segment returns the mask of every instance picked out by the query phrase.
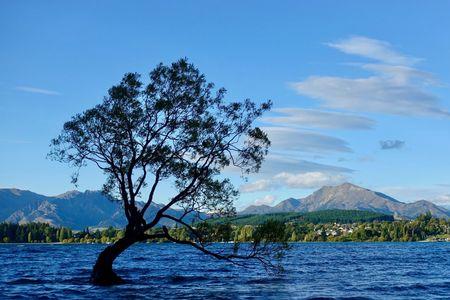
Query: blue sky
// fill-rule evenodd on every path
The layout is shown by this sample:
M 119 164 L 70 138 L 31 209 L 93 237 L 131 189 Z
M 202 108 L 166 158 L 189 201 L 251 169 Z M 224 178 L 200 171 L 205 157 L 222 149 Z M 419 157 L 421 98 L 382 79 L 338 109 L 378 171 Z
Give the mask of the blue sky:
M 168 63 L 186 56 L 212 81 L 227 88 L 229 99 L 273 100 L 275 109 L 258 123 L 268 131 L 274 144 L 262 172 L 243 182 L 232 172 L 227 173 L 243 193 L 236 205 L 240 208 L 252 203 L 274 204 L 288 197 L 301 197 L 322 186 L 347 181 L 384 192 L 407 202 L 424 198 L 444 205 L 450 205 L 450 99 L 450 40 L 448 36 L 450 3 L 446 1 L 377 1 L 371 3 L 359 1 L 244 1 L 135 1 L 131 2 L 107 1 L 45 2 L 3 1 L 0 16 L 0 187 L 15 187 L 49 195 L 55 195 L 74 188 L 70 183 L 71 168 L 45 159 L 49 143 L 71 116 L 100 102 L 109 87 L 118 82 L 125 72 L 147 73 L 159 62 Z M 91 166 L 81 172 L 79 189 L 98 189 L 104 181 L 102 175 Z M 162 203 L 171 192 L 166 185 L 160 193 Z

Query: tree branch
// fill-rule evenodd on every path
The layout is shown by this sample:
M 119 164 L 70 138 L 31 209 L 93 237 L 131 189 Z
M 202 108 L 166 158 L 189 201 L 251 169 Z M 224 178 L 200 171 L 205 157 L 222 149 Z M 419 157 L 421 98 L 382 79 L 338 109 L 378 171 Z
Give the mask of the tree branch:
M 248 260 L 253 259 L 258 261 L 266 267 L 272 267 L 273 265 L 270 261 L 258 255 L 258 251 L 252 251 L 249 255 L 229 254 L 225 255 L 218 253 L 212 251 L 207 249 L 201 244 L 196 243 L 192 241 L 186 240 L 181 240 L 177 239 L 170 235 L 168 230 L 166 226 L 163 226 L 163 231 L 166 238 L 170 241 L 179 244 L 189 245 L 199 250 L 204 253 L 213 257 L 220 260 L 225 260 L 237 265 L 244 266 L 245 265 L 236 261 L 237 260 Z

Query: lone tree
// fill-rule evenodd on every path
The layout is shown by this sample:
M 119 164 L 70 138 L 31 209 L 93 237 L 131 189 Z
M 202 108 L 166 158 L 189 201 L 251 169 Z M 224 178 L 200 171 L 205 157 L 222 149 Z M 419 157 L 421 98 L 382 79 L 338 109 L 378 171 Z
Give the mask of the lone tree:
M 247 259 L 254 259 L 268 266 L 280 252 L 282 247 L 269 241 L 273 231 L 270 225 L 260 227 L 252 246 L 236 247 L 231 250 L 212 250 L 208 243 L 208 231 L 202 230 L 186 221 L 186 216 L 201 213 L 211 216 L 228 216 L 236 213 L 232 203 L 238 193 L 229 180 L 219 176 L 225 167 L 238 167 L 244 176 L 259 169 L 270 144 L 266 134 L 252 123 L 272 106 L 270 101 L 257 105 L 249 100 L 241 102 L 224 102 L 225 88 L 215 90 L 213 84 L 207 82 L 203 74 L 184 58 L 168 66 L 161 64 L 151 71 L 149 83 L 145 86 L 137 73 L 126 73 L 119 84 L 110 88 L 102 103 L 73 117 L 65 123 L 61 134 L 51 142 L 50 158 L 79 168 L 93 162 L 108 177 L 103 187 L 104 192 L 121 201 L 127 221 L 124 237 L 101 251 L 92 272 L 91 279 L 94 284 L 119 284 L 123 281 L 112 269 L 113 262 L 122 252 L 135 243 L 151 239 L 164 238 L 172 242 L 191 245 L 197 249 L 216 258 L 240 263 Z M 174 194 L 150 220 L 145 220 L 145 213 L 153 202 L 159 184 L 163 181 L 170 181 L 174 187 Z M 190 240 L 180 240 L 171 235 L 168 227 L 158 225 L 165 218 L 185 228 L 190 234 Z M 171 208 L 184 210 L 181 216 L 170 215 Z M 73 177 L 74 184 L 78 178 L 78 170 Z

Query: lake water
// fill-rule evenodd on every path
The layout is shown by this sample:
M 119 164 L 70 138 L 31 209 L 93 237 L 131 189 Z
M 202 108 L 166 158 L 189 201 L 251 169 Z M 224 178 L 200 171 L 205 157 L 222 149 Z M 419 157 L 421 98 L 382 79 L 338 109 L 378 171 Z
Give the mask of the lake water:
M 56 298 L 75 299 L 92 298 L 96 299 L 137 298 L 196 299 L 381 299 L 450 299 L 450 243 L 302 243 L 293 245 L 284 262 L 285 272 L 281 275 L 269 275 L 261 269 L 245 269 L 205 256 L 187 246 L 170 244 L 139 244 L 128 249 L 115 263 L 116 271 L 131 283 L 112 287 L 97 287 L 89 284 L 89 273 L 98 253 L 106 245 L 14 245 L 0 244 L 0 299 L 12 299 L 29 298 L 52 299 Z

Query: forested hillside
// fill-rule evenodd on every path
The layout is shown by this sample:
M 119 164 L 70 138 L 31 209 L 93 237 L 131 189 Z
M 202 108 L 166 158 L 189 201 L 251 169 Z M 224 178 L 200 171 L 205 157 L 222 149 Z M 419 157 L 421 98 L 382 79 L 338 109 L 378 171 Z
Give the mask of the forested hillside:
M 394 220 L 393 216 L 375 212 L 354 210 L 322 210 L 324 211 L 319 211 L 303 213 L 296 212 L 280 213 L 275 213 L 260 215 L 240 215 L 235 217 L 212 219 L 207 221 L 214 224 L 221 223 L 230 223 L 236 225 L 258 225 L 263 223 L 270 219 L 286 223 L 286 222 L 303 223 L 312 223 L 316 224 L 323 223 L 333 223 L 331 222 L 342 223 L 369 222 L 376 221 L 392 221 Z

